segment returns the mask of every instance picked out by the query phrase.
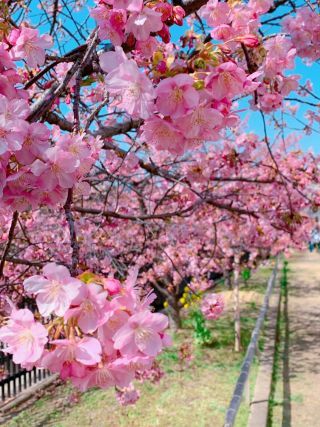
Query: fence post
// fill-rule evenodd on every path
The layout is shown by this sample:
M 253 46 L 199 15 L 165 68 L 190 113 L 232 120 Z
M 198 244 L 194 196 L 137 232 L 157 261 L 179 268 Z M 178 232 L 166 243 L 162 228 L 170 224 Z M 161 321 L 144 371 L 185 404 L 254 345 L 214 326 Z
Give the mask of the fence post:
M 241 335 L 240 312 L 240 293 L 239 289 L 240 267 L 240 254 L 236 252 L 234 260 L 234 287 L 233 291 L 234 301 L 234 321 L 235 337 L 235 341 L 234 348 L 236 352 L 240 352 L 241 340 Z

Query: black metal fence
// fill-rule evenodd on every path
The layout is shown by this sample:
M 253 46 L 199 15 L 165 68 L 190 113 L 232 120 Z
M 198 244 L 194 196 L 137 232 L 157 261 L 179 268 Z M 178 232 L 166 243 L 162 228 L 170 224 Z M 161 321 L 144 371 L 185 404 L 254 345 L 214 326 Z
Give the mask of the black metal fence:
M 25 390 L 37 383 L 40 382 L 51 375 L 49 371 L 45 369 L 35 368 L 29 371 L 14 363 L 11 354 L 5 354 L 2 350 L 3 346 L 0 346 L 0 385 L 1 401 L 4 402 L 16 396 L 24 390 Z

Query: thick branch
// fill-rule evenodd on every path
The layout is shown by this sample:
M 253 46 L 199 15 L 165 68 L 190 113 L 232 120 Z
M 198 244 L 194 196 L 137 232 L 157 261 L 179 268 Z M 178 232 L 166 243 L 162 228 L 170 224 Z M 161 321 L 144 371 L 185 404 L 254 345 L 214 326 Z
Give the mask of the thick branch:
M 21 258 L 11 257 L 7 257 L 6 261 L 13 264 L 30 266 L 31 267 L 40 267 L 44 265 L 49 262 L 50 262 L 50 260 L 44 261 L 36 261 L 28 260 Z
M 94 132 L 93 133 L 94 136 L 100 136 L 104 138 L 108 138 L 119 134 L 123 134 L 131 131 L 138 128 L 142 125 L 143 121 L 144 120 L 138 119 L 136 120 L 129 120 L 121 123 L 117 123 L 111 126 L 104 127 L 100 127 L 100 129 Z
M 97 209 L 88 208 L 84 208 L 79 206 L 75 206 L 72 210 L 81 213 L 85 213 L 95 215 L 102 215 L 100 216 L 115 218 L 127 220 L 141 220 L 139 221 L 154 219 L 160 219 L 164 220 L 176 216 L 180 217 L 187 213 L 191 211 L 199 205 L 201 201 L 194 204 L 183 210 L 178 211 L 155 214 L 135 215 L 130 215 L 122 214 L 112 211 L 105 211 Z
M 65 213 L 69 228 L 70 236 L 70 242 L 72 250 L 72 255 L 71 274 L 76 275 L 79 262 L 79 246 L 76 233 L 75 227 L 75 223 L 74 218 L 72 212 L 73 194 L 73 190 L 69 188 L 67 199 L 64 207 Z
M 84 66 L 85 66 L 88 60 L 92 55 L 97 42 L 97 28 L 92 33 L 86 45 L 87 48 L 82 60 L 81 61 L 81 57 L 78 58 L 71 68 L 67 73 L 65 78 L 60 82 L 54 82 L 50 89 L 44 93 L 43 97 L 32 106 L 30 115 L 28 117 L 28 122 L 35 122 L 41 118 L 51 107 L 56 99 L 60 96 L 68 85 L 74 75 Z
M 187 16 L 199 10 L 200 8 L 201 7 L 206 4 L 208 0 L 173 0 L 173 5 L 177 6 L 181 6 L 185 11 Z
M 9 252 L 14 236 L 15 229 L 18 219 L 19 214 L 16 210 L 13 214 L 11 223 L 9 231 L 7 243 L 4 250 L 1 260 L 0 265 L 0 278 L 4 277 L 3 276 L 3 272 L 7 256 Z

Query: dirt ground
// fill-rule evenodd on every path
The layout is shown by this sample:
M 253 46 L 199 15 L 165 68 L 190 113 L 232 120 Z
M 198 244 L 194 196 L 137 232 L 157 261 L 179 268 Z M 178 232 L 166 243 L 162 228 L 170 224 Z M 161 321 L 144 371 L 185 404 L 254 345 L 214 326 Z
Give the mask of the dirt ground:
M 320 427 L 320 253 L 314 252 L 304 252 L 293 256 L 289 259 L 288 292 L 288 337 L 285 347 L 282 378 L 283 382 L 282 391 L 282 420 L 271 424 L 274 426 L 291 427 Z

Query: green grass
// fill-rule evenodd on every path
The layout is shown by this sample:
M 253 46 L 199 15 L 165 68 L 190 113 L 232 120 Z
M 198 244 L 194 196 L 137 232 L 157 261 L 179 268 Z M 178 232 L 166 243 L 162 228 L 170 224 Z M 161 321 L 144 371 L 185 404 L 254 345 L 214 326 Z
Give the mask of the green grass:
M 284 391 L 283 386 L 283 375 L 285 351 L 285 344 L 286 324 L 287 320 L 284 313 L 284 299 L 288 297 L 287 294 L 288 279 L 287 274 L 290 271 L 285 263 L 280 274 L 281 297 L 280 306 L 280 312 L 278 317 L 276 342 L 273 366 L 272 380 L 271 391 L 269 399 L 269 406 L 267 427 L 275 427 L 281 425 L 283 422 Z
M 174 335 L 174 345 L 161 354 L 159 360 L 165 375 L 158 384 L 145 383 L 137 384 L 142 396 L 135 406 L 120 407 L 115 399 L 113 390 L 92 390 L 81 395 L 79 404 L 70 404 L 71 386 L 65 385 L 57 387 L 49 395 L 42 398 L 6 423 L 7 427 L 35 427 L 39 426 L 70 427 L 85 427 L 89 426 L 110 427 L 149 427 L 153 426 L 168 427 L 210 427 L 221 427 L 239 373 L 245 349 L 249 342 L 259 309 L 258 302 L 249 302 L 243 306 L 241 317 L 242 334 L 241 339 L 243 351 L 237 355 L 233 350 L 234 337 L 233 332 L 232 306 L 225 315 L 216 321 L 209 323 L 212 335 L 212 342 L 202 348 L 194 344 L 190 320 L 184 319 L 183 329 Z M 264 267 L 254 274 L 247 285 L 242 285 L 242 294 L 253 290 L 263 295 L 270 270 Z M 192 344 L 194 357 L 189 367 L 182 366 L 179 360 L 179 347 L 186 342 Z M 246 427 L 249 414 L 249 406 L 243 402 L 240 408 L 235 427 Z M 252 394 L 258 365 L 255 361 L 250 374 L 251 395 Z

